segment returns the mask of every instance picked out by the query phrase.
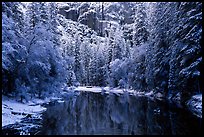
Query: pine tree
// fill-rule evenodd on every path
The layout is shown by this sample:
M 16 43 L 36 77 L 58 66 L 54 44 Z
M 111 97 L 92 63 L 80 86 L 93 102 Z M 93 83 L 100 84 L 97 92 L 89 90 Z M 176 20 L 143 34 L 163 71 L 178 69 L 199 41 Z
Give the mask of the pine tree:
M 143 4 L 145 3 L 139 2 L 136 4 L 135 17 L 134 21 L 135 19 L 133 30 L 133 38 L 134 46 L 136 46 L 140 45 L 145 42 L 146 42 L 148 38 L 147 23 L 146 6 Z
M 124 39 L 122 37 L 122 31 L 118 28 L 120 27 L 117 27 L 115 32 L 114 35 L 113 43 L 112 47 L 113 45 L 112 54 L 112 61 L 114 61 L 116 59 L 122 59 L 122 57 L 124 50 Z
M 178 26 L 175 27 L 174 31 L 177 35 L 176 36 L 174 46 L 178 48 L 172 52 L 171 51 L 171 56 L 175 56 L 176 58 L 171 59 L 170 70 L 171 77 L 169 80 L 169 88 L 172 90 L 176 89 L 177 92 L 174 95 L 178 92 L 181 92 L 182 97 L 184 101 L 193 94 L 194 94 L 200 90 L 199 82 L 200 72 L 200 64 L 202 59 L 201 56 L 201 36 L 202 28 L 201 24 L 202 16 L 202 10 L 201 12 L 202 3 L 198 2 L 182 2 L 177 5 L 178 11 L 177 15 L 178 21 Z M 177 65 L 180 67 L 175 67 L 175 65 Z
M 79 33 L 76 33 L 74 37 L 75 41 L 74 54 L 75 63 L 74 64 L 74 71 L 76 75 L 76 79 L 81 83 L 81 79 L 82 71 L 80 57 L 80 51 L 81 41 L 81 37 Z

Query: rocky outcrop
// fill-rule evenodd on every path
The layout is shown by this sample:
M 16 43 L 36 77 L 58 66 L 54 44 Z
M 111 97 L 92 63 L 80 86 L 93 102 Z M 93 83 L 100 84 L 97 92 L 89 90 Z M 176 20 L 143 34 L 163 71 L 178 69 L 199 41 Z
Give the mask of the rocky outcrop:
M 78 21 L 77 20 L 79 16 L 79 14 L 77 10 L 72 8 L 73 9 L 69 9 L 69 7 L 62 7 L 64 8 L 60 8 L 59 11 L 60 14 L 65 16 L 65 18 L 70 19 L 74 21 Z
M 104 13 L 105 21 L 104 19 L 102 20 L 100 16 L 101 12 L 101 10 L 96 8 L 97 7 L 91 7 L 90 3 L 84 2 L 79 6 L 78 7 L 68 6 L 60 7 L 59 11 L 59 15 L 60 14 L 64 16 L 68 19 L 70 19 L 74 21 L 76 21 L 85 25 L 86 25 L 93 30 L 95 30 L 99 35 L 104 36 L 105 36 L 105 29 L 107 26 L 107 22 L 116 22 L 121 24 L 130 24 L 134 22 L 134 20 L 132 14 L 134 13 L 133 10 L 133 6 L 131 3 L 127 2 L 119 4 L 120 3 L 114 3 L 104 9 Z
M 98 33 L 100 33 L 100 28 L 99 19 L 97 17 L 97 13 L 93 10 L 88 10 L 88 5 L 86 4 L 82 6 L 81 6 L 77 9 L 66 7 L 60 8 L 59 13 L 60 14 L 64 16 L 66 17 L 64 18 L 70 19 L 74 21 L 76 21 L 85 25 L 86 25 L 93 30 L 94 30 Z
M 92 11 L 86 12 L 82 15 L 80 15 L 79 19 L 78 17 L 78 22 L 88 26 L 89 27 L 94 30 L 98 32 L 99 32 L 99 23 L 98 19 L 96 15 L 97 13 L 95 11 L 91 10 Z

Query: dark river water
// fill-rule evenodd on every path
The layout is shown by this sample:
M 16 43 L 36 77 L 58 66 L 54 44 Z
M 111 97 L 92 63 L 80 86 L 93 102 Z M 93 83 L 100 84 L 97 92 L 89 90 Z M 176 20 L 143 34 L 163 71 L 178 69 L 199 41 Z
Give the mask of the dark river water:
M 194 116 L 188 111 L 181 108 L 177 108 L 173 105 L 163 101 L 158 101 L 152 100 L 146 97 L 140 97 L 132 95 L 127 94 L 119 95 L 113 93 L 107 94 L 96 93 L 90 92 L 81 92 L 76 95 L 72 95 L 66 98 L 65 102 L 58 103 L 58 102 L 49 104 L 47 107 L 47 111 L 44 112 L 43 117 L 43 127 L 41 130 L 40 134 L 47 135 L 79 135 L 83 134 L 88 135 L 96 134 L 115 135 L 123 134 L 128 135 L 182 135 L 194 135 L 201 134 L 202 123 L 201 122 L 202 120 Z

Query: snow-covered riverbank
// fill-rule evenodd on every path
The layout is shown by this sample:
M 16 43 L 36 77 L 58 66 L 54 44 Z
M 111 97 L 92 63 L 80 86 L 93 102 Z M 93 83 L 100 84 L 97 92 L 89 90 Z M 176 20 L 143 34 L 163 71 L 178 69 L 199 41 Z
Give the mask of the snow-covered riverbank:
M 50 97 L 43 99 L 45 100 L 35 98 L 25 103 L 18 102 L 15 98 L 9 98 L 5 96 L 2 96 L 2 129 L 3 135 L 35 135 L 39 133 L 39 130 L 42 126 L 42 113 L 47 110 L 45 107 L 42 107 L 46 104 L 48 104 L 53 101 L 58 101 L 58 102 L 63 98 L 54 97 Z
M 33 99 L 33 100 L 26 103 L 21 103 L 17 101 L 13 98 L 9 98 L 3 95 L 2 98 L 2 127 L 11 124 L 15 124 L 13 123 L 19 122 L 24 118 L 29 115 L 32 115 L 32 117 L 36 117 L 40 116 L 41 113 L 47 109 L 43 107 L 42 108 L 41 104 L 50 102 L 52 100 L 60 100 L 60 98 L 51 97 L 44 100 L 40 99 Z M 117 93 L 122 93 L 125 91 L 121 89 L 112 89 L 108 87 L 100 88 L 102 87 L 77 87 L 77 88 L 70 89 L 72 88 L 67 88 L 67 93 L 69 90 L 78 91 L 84 91 L 97 92 L 101 92 L 105 91 L 108 93 L 112 92 Z M 132 92 L 133 94 L 133 90 L 129 90 L 128 92 Z
M 18 102 L 14 99 L 6 97 L 7 96 L 2 96 L 2 127 L 7 125 L 17 123 L 15 122 L 20 122 L 22 118 L 30 116 L 37 116 L 41 113 L 47 109 L 39 105 L 35 105 L 41 103 L 45 102 L 43 100 L 35 99 L 34 100 L 27 103 L 26 104 Z
M 98 87 L 86 86 L 88 87 L 78 86 L 80 87 L 72 88 L 72 90 L 79 91 L 83 91 L 96 92 L 113 93 L 117 93 L 115 94 L 119 93 L 121 94 L 127 92 L 131 94 L 137 95 L 140 96 L 146 96 L 152 98 L 159 99 L 160 101 L 163 97 L 161 93 L 158 93 L 154 95 L 153 91 L 148 92 L 150 93 L 138 92 L 134 90 L 124 89 L 113 88 L 107 87 Z M 193 95 L 191 99 L 186 102 L 187 106 L 192 113 L 198 117 L 202 118 L 202 94 L 197 94 L 199 95 Z
M 26 116 L 33 115 L 31 116 L 36 117 L 40 116 L 41 113 L 47 109 L 43 107 L 42 108 L 41 104 L 50 102 L 52 100 L 60 100 L 60 98 L 54 98 L 56 97 L 48 98 L 44 99 L 46 100 L 36 99 L 32 99 L 34 100 L 27 102 L 29 103 L 22 103 L 18 102 L 14 99 L 6 97 L 7 96 L 2 96 L 2 127 L 7 125 L 17 123 L 15 122 L 20 122 L 22 118 L 25 118 Z M 77 87 L 68 87 L 63 90 L 67 92 L 72 91 L 82 91 L 108 93 L 114 93 L 119 94 L 128 93 L 141 96 L 150 96 L 154 93 L 152 92 L 149 93 L 137 92 L 133 90 L 129 90 L 106 87 L 89 87 L 91 86 L 84 87 L 81 86 Z M 202 94 L 201 94 L 193 96 L 187 103 L 187 107 L 188 106 L 192 113 L 201 118 L 202 118 Z
M 113 93 L 122 93 L 126 92 L 131 93 L 135 93 L 136 91 L 128 89 L 121 89 L 117 88 L 105 87 L 89 86 L 83 87 L 84 86 L 79 86 L 75 88 L 73 88 L 73 90 L 78 91 L 83 91 L 98 92 Z

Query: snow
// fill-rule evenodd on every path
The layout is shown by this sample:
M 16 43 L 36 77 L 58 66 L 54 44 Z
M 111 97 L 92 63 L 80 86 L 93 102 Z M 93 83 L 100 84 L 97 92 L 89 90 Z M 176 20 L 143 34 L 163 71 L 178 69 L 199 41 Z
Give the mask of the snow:
M 106 87 L 89 86 L 83 87 L 85 86 L 80 86 L 73 88 L 74 87 L 69 87 L 64 89 L 64 91 L 71 91 L 69 90 L 70 88 L 74 91 L 84 91 L 88 92 L 103 93 L 101 94 L 105 93 L 108 94 L 114 93 L 118 95 L 128 93 L 128 94 L 138 96 L 150 96 L 147 92 L 147 95 L 144 93 L 146 92 L 136 91 L 131 89 L 119 88 Z M 151 92 L 150 94 L 152 94 Z
M 144 94 L 147 96 L 153 96 L 154 95 L 153 91 L 151 91 L 147 93 Z
M 121 93 L 121 94 L 126 92 L 131 93 L 135 93 L 135 91 L 134 90 L 126 89 L 113 88 L 109 87 L 101 87 L 93 86 L 89 86 L 83 87 L 85 86 L 81 86 L 77 87 L 73 90 L 78 91 L 85 91 L 99 93 L 104 92 L 105 89 L 105 93 L 117 93 L 115 94 L 120 93 Z
M 198 94 L 193 96 L 192 96 L 190 100 L 187 101 L 187 105 L 193 114 L 201 118 L 202 118 L 202 94 Z
M 58 100 L 58 103 L 64 103 L 65 101 Z
M 23 118 L 27 115 L 17 115 L 17 114 L 15 115 L 10 112 L 14 112 L 23 113 L 29 114 L 33 114 L 36 115 L 46 110 L 47 109 L 39 105 L 31 106 L 30 105 L 34 103 L 30 102 L 26 104 L 25 104 L 18 102 L 14 99 L 9 98 L 5 96 L 2 96 L 2 127 L 7 125 L 17 123 L 15 122 L 20 122 L 22 118 Z M 41 102 L 43 101 L 37 100 L 33 101 L 36 102 Z
M 40 99 L 35 99 L 33 100 L 28 102 L 28 105 L 33 106 L 31 105 L 40 104 L 44 103 L 44 101 Z
M 77 87 L 73 90 L 78 91 L 84 91 L 95 92 L 98 93 L 96 92 L 101 92 L 102 90 L 102 88 L 100 87 L 94 87 L 88 86 L 86 87 L 80 86 Z
M 147 92 L 149 93 L 142 92 L 138 92 L 134 90 L 127 89 L 123 89 L 107 87 L 100 87 L 90 86 L 82 87 L 84 86 L 80 86 L 78 87 L 77 87 L 73 89 L 73 87 L 71 88 L 75 91 L 83 91 L 99 93 L 114 93 L 118 95 L 120 94 L 127 93 L 139 96 L 146 96 L 150 98 L 153 96 L 160 100 L 162 99 L 163 95 L 161 93 L 157 93 L 155 96 L 153 91 Z M 192 96 L 192 97 L 187 103 L 187 105 L 193 114 L 201 118 L 202 118 L 202 94 L 200 94 L 196 95 Z M 180 92 L 179 94 L 176 96 L 179 96 Z

